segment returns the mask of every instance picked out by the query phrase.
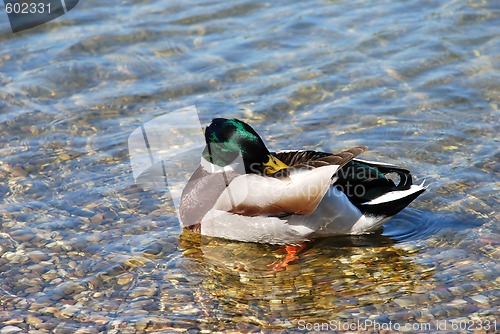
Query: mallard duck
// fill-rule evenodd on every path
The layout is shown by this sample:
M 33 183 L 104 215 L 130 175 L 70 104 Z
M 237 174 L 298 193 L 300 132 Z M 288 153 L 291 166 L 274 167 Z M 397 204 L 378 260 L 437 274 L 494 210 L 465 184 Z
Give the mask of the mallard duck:
M 334 154 L 311 150 L 291 150 L 270 152 L 257 132 L 249 125 L 238 119 L 215 118 L 205 130 L 206 146 L 202 154 L 200 165 L 193 174 L 182 193 L 179 212 L 183 227 L 204 235 L 248 242 L 292 245 L 317 238 L 338 235 L 353 235 L 371 233 L 380 229 L 383 223 L 400 211 L 426 190 L 423 184 L 413 186 L 410 171 L 391 164 L 363 160 L 356 157 L 366 150 L 367 146 L 356 146 Z M 394 182 L 388 174 L 399 176 L 399 182 Z

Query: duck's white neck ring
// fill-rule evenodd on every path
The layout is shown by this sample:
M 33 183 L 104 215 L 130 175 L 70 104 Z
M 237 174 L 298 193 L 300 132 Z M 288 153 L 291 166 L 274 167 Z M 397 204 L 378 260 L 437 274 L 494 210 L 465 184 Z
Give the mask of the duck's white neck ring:
M 223 166 L 223 167 L 213 164 L 202 157 L 200 163 L 203 169 L 209 173 L 233 172 L 238 170 L 241 169 L 239 161 L 235 161 L 229 165 Z

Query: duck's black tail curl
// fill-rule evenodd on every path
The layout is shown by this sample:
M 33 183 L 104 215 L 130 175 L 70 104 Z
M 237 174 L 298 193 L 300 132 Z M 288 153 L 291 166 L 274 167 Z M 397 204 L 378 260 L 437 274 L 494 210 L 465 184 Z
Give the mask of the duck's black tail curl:
M 337 172 L 337 179 L 334 185 L 345 194 L 354 205 L 364 214 L 391 217 L 403 209 L 422 193 L 426 190 L 421 186 L 413 186 L 412 177 L 410 171 L 390 164 L 366 161 L 358 159 L 354 159 Z M 399 178 L 399 182 L 395 183 L 391 178 L 387 177 L 390 174 L 396 174 Z
M 343 191 L 353 204 L 358 205 L 375 199 L 389 192 L 407 190 L 411 187 L 413 183 L 410 171 L 393 165 L 382 163 L 366 161 L 358 159 L 354 159 L 348 163 L 336 173 L 337 179 L 334 184 L 339 190 Z M 388 174 L 396 174 L 399 178 L 399 182 L 395 183 L 392 179 L 387 177 Z

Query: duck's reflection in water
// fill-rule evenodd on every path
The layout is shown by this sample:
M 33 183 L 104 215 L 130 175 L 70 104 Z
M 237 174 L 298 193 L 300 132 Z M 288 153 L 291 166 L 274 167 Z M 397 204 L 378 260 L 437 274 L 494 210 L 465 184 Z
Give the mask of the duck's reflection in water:
M 312 322 L 329 321 L 333 319 L 354 320 L 354 315 L 360 312 L 384 313 L 385 304 L 403 295 L 421 293 L 432 283 L 432 270 L 413 261 L 415 251 L 407 251 L 395 246 L 393 240 L 380 234 L 321 239 L 310 242 L 298 254 L 296 259 L 276 271 L 276 263 L 287 257 L 284 247 L 263 244 L 235 242 L 202 236 L 185 231 L 180 240 L 180 246 L 184 253 L 184 268 L 186 275 L 199 274 L 199 301 L 209 322 L 242 322 L 264 327 L 296 327 L 300 320 Z

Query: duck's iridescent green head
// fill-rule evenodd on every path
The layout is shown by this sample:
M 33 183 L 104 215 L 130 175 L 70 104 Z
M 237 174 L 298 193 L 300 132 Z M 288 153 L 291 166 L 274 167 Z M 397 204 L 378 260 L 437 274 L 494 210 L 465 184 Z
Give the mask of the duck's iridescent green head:
M 205 138 L 207 146 L 203 153 L 203 157 L 208 161 L 215 165 L 222 167 L 229 165 L 234 162 L 237 157 L 241 156 L 244 162 L 246 173 L 267 174 L 273 174 L 280 170 L 289 167 L 271 155 L 269 151 L 260 137 L 251 126 L 237 119 L 215 118 L 212 122 L 206 129 L 205 134 Z

